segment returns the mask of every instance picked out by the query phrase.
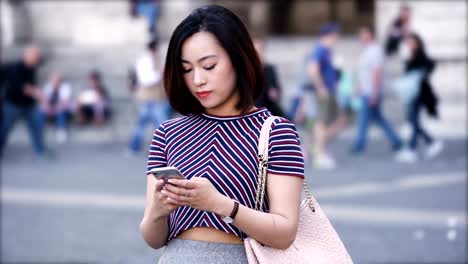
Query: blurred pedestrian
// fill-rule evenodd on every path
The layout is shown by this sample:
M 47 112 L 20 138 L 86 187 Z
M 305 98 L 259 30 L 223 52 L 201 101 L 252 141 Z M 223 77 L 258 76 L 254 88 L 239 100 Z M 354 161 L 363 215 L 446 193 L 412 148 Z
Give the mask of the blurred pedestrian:
M 45 85 L 43 90 L 44 92 L 44 97 L 41 104 L 41 110 L 45 123 L 49 119 L 55 120 L 56 130 L 56 138 L 57 142 L 62 143 L 67 140 L 67 134 L 68 120 L 70 119 L 72 110 L 72 104 L 71 97 L 72 91 L 71 87 L 69 83 L 63 81 L 62 75 L 58 72 L 54 72 L 51 76 L 49 81 Z
M 313 86 L 316 94 L 318 106 L 318 115 L 312 133 L 314 137 L 313 155 L 314 159 L 313 163 L 315 168 L 320 169 L 333 169 L 336 165 L 335 160 L 327 150 L 327 146 L 333 137 L 337 135 L 346 125 L 348 121 L 345 113 L 339 108 L 336 96 L 337 84 L 339 77 L 337 69 L 333 66 L 332 61 L 333 56 L 332 49 L 338 40 L 339 34 L 339 29 L 338 25 L 332 23 L 328 23 L 321 26 L 320 31 L 320 37 L 309 58 L 308 69 L 309 75 L 313 82 Z
M 88 76 L 89 86 L 79 93 L 76 102 L 76 115 L 78 123 L 82 125 L 85 124 L 91 124 L 102 125 L 105 121 L 110 119 L 111 115 L 111 105 L 110 96 L 102 80 L 101 73 L 96 70 L 92 70 Z
M 275 66 L 265 61 L 265 56 L 264 52 L 265 46 L 265 40 L 261 37 L 255 37 L 253 40 L 255 48 L 258 54 L 263 66 L 264 80 L 264 87 L 260 96 L 256 101 L 255 104 L 258 107 L 266 107 L 273 115 L 285 117 L 285 115 L 281 107 L 281 97 L 282 93 L 281 88 Z
M 405 66 L 405 72 L 408 73 L 414 71 L 421 71 L 423 76 L 418 85 L 417 95 L 407 104 L 407 115 L 411 128 L 411 134 L 409 142 L 409 148 L 398 155 L 397 160 L 402 162 L 413 163 L 417 161 L 418 157 L 416 151 L 419 139 L 422 138 L 428 147 L 425 152 L 425 157 L 429 159 L 438 155 L 443 150 L 443 144 L 440 140 L 435 140 L 423 127 L 421 123 L 420 116 L 421 110 L 425 109 L 430 116 L 434 117 L 438 117 L 438 111 L 437 107 L 438 103 L 438 99 L 434 92 L 434 91 L 430 82 L 430 77 L 435 67 L 435 62 L 427 55 L 424 43 L 419 35 L 415 33 L 410 33 L 406 39 L 406 44 L 410 51 L 410 57 Z
M 402 146 L 402 142 L 390 124 L 385 118 L 380 106 L 383 104 L 382 77 L 384 62 L 384 54 L 381 48 L 375 39 L 375 33 L 371 26 L 362 26 L 359 31 L 359 36 L 363 49 L 359 57 L 358 72 L 358 84 L 356 93 L 361 97 L 361 104 L 359 112 L 358 129 L 356 140 L 351 151 L 356 154 L 364 151 L 366 146 L 367 131 L 371 122 L 375 122 L 383 131 L 390 143 L 393 150 L 398 151 Z
M 258 167 L 258 141 L 262 125 L 272 114 L 265 108 L 257 108 L 254 103 L 263 88 L 262 67 L 247 30 L 238 17 L 224 7 L 209 5 L 195 10 L 176 27 L 169 43 L 164 72 L 164 86 L 171 104 L 177 111 L 186 116 L 165 122 L 159 126 L 154 135 L 148 157 L 147 176 L 147 201 L 140 229 L 143 237 L 150 246 L 156 249 L 166 246 L 158 263 L 247 263 L 247 256 L 242 240 L 248 236 L 267 246 L 286 249 L 294 240 L 299 217 L 299 206 L 304 175 L 304 166 L 297 132 L 293 124 L 284 118 L 277 118 L 271 128 L 269 148 L 268 179 L 265 186 L 268 191 L 268 204 L 260 205 L 266 209 L 262 212 L 254 210 Z M 151 172 L 154 168 L 176 167 L 185 179 L 170 179 L 166 185 L 163 179 L 156 180 Z
M 0 63 L 0 127 L 3 119 L 3 107 L 5 94 L 6 82 L 6 65 L 4 65 Z M 1 126 L 0 128 L 1 130 Z
M 0 130 L 0 156 L 7 142 L 8 136 L 17 120 L 21 118 L 26 120 L 28 129 L 31 137 L 35 153 L 40 156 L 44 156 L 46 153 L 43 134 L 43 124 L 38 104 L 42 100 L 43 95 L 39 87 L 37 87 L 36 76 L 36 72 L 40 62 L 41 56 L 40 49 L 36 47 L 29 47 L 24 50 L 23 59 L 18 61 L 12 62 L 3 66 L 3 82 L 5 93 L 5 99 L 3 107 L 3 117 Z
M 148 125 L 152 126 L 154 130 L 163 122 L 169 118 L 169 107 L 161 79 L 161 72 L 158 62 L 157 54 L 158 44 L 157 39 L 150 41 L 147 45 L 147 50 L 145 54 L 137 60 L 135 67 L 136 77 L 137 82 L 136 87 L 135 96 L 138 103 L 138 117 L 136 127 L 133 132 L 129 145 L 130 154 L 135 154 L 140 152 L 145 129 Z
M 148 26 L 148 30 L 152 38 L 156 38 L 159 37 L 157 29 L 157 23 L 160 13 L 160 0 L 130 0 L 131 15 L 135 17 L 140 16 L 144 16 L 147 20 Z
M 399 51 L 400 44 L 404 39 L 406 35 L 410 32 L 410 25 L 411 11 L 409 6 L 405 4 L 400 7 L 400 10 L 398 15 L 391 25 L 389 29 L 386 37 L 385 48 L 385 53 L 388 57 L 394 54 Z

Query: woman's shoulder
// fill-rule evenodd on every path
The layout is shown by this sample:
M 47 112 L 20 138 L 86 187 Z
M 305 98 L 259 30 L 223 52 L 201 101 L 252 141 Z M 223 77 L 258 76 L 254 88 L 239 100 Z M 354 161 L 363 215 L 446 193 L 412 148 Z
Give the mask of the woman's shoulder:
M 167 131 L 176 130 L 193 122 L 198 118 L 195 115 L 191 114 L 190 115 L 177 117 L 175 118 L 170 119 L 163 122 L 160 127 L 162 127 L 167 133 Z
M 288 119 L 284 117 L 278 116 L 277 117 L 273 122 L 273 127 L 271 128 L 273 128 L 278 125 L 282 125 L 295 127 L 294 123 L 292 122 Z
M 298 136 L 297 130 L 294 123 L 284 117 L 278 117 L 273 121 L 271 129 L 271 133 L 274 134 L 292 134 L 296 136 Z

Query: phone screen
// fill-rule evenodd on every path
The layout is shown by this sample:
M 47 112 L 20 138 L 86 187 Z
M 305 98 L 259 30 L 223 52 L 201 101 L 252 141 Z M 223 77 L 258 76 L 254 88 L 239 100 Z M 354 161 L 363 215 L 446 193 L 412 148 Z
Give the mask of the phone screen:
M 166 185 L 168 182 L 169 179 L 185 179 L 185 177 L 175 168 L 167 167 L 165 168 L 160 168 L 154 169 L 151 171 L 153 175 L 156 179 L 163 179 Z

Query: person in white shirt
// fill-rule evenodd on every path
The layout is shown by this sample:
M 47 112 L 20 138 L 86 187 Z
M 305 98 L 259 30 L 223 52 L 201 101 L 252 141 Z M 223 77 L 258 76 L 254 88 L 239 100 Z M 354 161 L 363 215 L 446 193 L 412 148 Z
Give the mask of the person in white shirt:
M 147 52 L 137 60 L 135 67 L 137 86 L 135 93 L 135 97 L 138 103 L 138 114 L 137 123 L 130 140 L 129 145 L 129 150 L 131 154 L 137 154 L 141 150 L 144 133 L 147 126 L 150 125 L 155 129 L 163 122 L 169 118 L 170 107 L 167 101 L 161 80 L 161 72 L 156 61 L 157 46 L 158 44 L 156 38 L 147 44 Z
M 352 148 L 352 153 L 358 154 L 364 151 L 366 147 L 367 130 L 372 120 L 382 129 L 385 135 L 390 142 L 391 146 L 394 151 L 400 150 L 402 146 L 402 141 L 390 124 L 384 117 L 381 108 L 383 99 L 382 88 L 382 76 L 384 60 L 384 53 L 382 49 L 375 40 L 375 34 L 371 26 L 362 26 L 359 31 L 359 38 L 364 47 L 359 57 L 358 74 L 358 81 L 356 93 L 362 97 L 362 105 L 359 113 L 358 122 L 358 131 L 356 139 Z
M 69 116 L 71 113 L 71 98 L 72 90 L 70 84 L 64 82 L 60 73 L 55 71 L 51 76 L 49 81 L 45 84 L 43 92 L 43 97 L 41 101 L 41 112 L 44 119 L 54 119 L 56 126 L 56 138 L 58 142 L 62 142 L 66 141 L 67 137 L 67 129 Z

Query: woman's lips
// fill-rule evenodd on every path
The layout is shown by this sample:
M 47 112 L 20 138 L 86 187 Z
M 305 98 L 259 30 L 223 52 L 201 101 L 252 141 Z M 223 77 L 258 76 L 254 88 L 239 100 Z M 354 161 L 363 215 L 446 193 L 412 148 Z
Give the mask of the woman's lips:
M 204 91 L 202 92 L 197 92 L 198 97 L 202 99 L 206 98 L 213 92 L 209 91 Z

